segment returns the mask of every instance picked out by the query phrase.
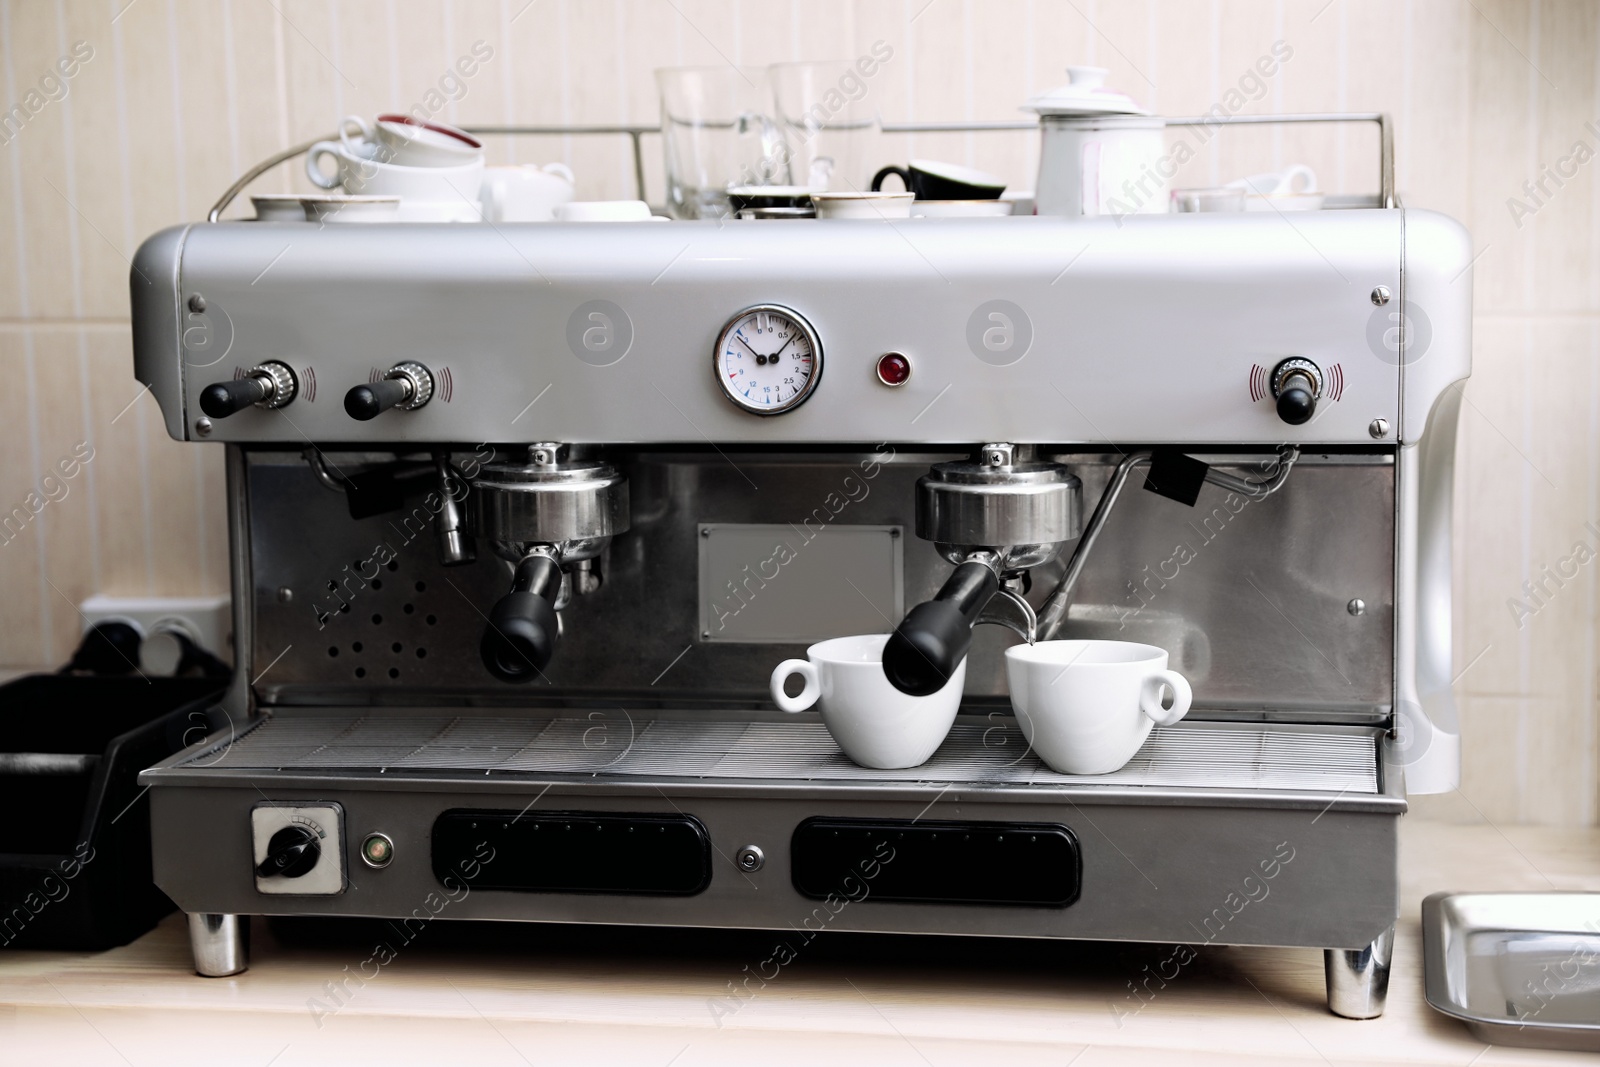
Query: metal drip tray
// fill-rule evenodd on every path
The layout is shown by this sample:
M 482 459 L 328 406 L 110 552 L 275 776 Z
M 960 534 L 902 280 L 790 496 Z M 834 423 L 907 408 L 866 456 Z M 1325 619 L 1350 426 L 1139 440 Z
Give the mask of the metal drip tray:
M 1426 999 L 1436 1011 L 1464 1020 L 1475 1037 L 1492 1044 L 1600 1052 L 1600 894 L 1576 892 L 1433 894 L 1422 903 L 1422 920 Z
M 460 714 L 299 709 L 280 711 L 233 736 L 219 735 L 155 773 L 161 778 L 251 771 L 257 773 L 421 776 L 579 776 L 620 781 L 645 778 L 783 783 L 920 783 L 1007 787 L 1096 786 L 1238 792 L 1295 792 L 1356 797 L 1379 794 L 1376 729 L 1189 722 L 1155 730 L 1137 755 L 1119 771 L 1094 777 L 1056 773 L 1029 752 L 1015 721 L 963 717 L 934 756 L 922 766 L 901 771 L 858 767 L 843 756 L 818 718 L 803 715 L 779 720 L 698 716 L 632 715 L 620 710 L 518 716 L 477 712 Z

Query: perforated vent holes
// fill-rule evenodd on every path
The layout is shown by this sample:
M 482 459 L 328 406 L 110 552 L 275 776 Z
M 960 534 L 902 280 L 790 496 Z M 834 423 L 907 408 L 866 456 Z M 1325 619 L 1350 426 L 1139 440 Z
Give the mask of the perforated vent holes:
M 328 596 L 342 601 L 337 620 L 331 620 L 323 632 L 330 640 L 326 647 L 326 657 L 340 662 L 347 676 L 362 681 L 405 681 L 409 668 L 414 675 L 417 662 L 428 658 L 427 628 L 437 626 L 438 616 L 429 610 L 429 586 L 425 580 L 405 581 L 400 560 L 391 560 L 378 575 L 362 583 L 360 578 L 327 582 Z M 359 576 L 370 563 L 358 559 L 349 570 Z M 331 607 L 332 600 L 324 600 L 325 607 Z

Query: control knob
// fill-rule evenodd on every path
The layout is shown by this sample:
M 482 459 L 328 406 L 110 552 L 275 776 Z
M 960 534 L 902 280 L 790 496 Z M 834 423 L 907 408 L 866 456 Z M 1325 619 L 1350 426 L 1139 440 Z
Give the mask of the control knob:
M 263 878 L 277 876 L 290 879 L 302 877 L 315 868 L 320 857 L 320 845 L 315 832 L 304 826 L 293 825 L 282 828 L 275 832 L 269 841 L 266 858 L 256 868 L 256 875 Z
M 297 380 L 292 370 L 284 363 L 277 361 L 267 361 L 255 367 L 241 378 L 216 383 L 205 388 L 200 395 L 199 404 L 205 414 L 214 419 L 225 418 L 251 405 L 266 409 L 282 408 L 295 398 L 297 391 Z
M 1319 367 L 1312 361 L 1299 357 L 1282 360 L 1273 370 L 1271 376 L 1271 389 L 1276 401 L 1276 412 L 1283 421 L 1291 425 L 1304 424 L 1312 418 L 1323 389 L 1323 376 Z
M 359 385 L 349 390 L 344 399 L 345 410 L 354 420 L 367 421 L 394 406 L 411 412 L 427 404 L 434 392 L 433 376 L 427 367 L 414 361 L 404 361 L 397 364 L 375 382 Z

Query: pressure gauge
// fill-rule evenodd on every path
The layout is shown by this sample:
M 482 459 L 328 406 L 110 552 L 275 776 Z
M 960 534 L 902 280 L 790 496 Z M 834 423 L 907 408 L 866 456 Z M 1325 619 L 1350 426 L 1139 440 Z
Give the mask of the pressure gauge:
M 823 352 L 816 332 L 798 313 L 779 305 L 758 305 L 741 311 L 721 330 L 713 362 L 719 384 L 730 400 L 741 408 L 758 415 L 777 415 L 799 407 L 812 393 L 822 374 Z

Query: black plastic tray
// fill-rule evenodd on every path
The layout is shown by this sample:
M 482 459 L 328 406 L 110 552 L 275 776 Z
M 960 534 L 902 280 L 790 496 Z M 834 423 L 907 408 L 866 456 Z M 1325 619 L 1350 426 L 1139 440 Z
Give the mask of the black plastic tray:
M 0 809 L 8 814 L 0 823 L 0 948 L 101 949 L 127 943 L 153 926 L 173 905 L 152 882 L 148 806 L 136 781 L 138 772 L 204 736 L 211 728 L 210 710 L 223 685 L 214 679 L 124 678 L 32 675 L 0 687 Z M 2 758 L 21 753 L 34 754 L 21 760 Z

